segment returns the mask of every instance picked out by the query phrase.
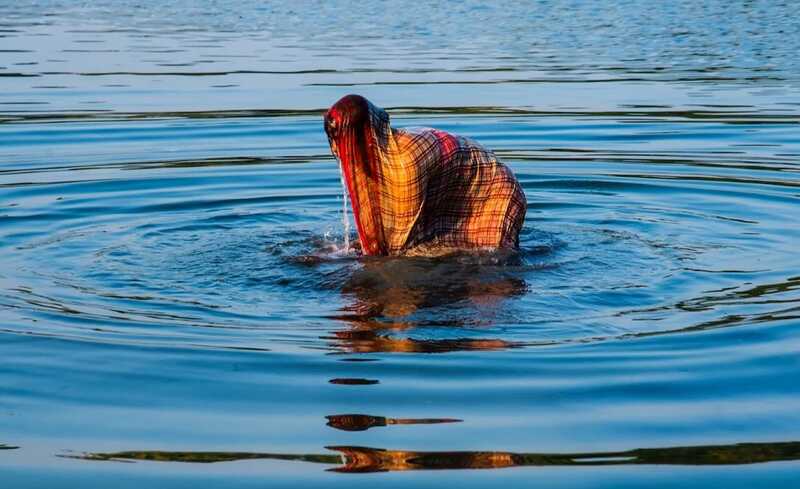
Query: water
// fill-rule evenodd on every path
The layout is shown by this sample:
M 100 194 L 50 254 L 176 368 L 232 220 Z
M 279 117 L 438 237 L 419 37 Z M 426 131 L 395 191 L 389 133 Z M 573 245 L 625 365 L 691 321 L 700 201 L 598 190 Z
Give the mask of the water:
M 345 252 L 349 252 L 351 248 L 350 243 L 350 229 L 348 209 L 348 203 L 346 182 L 343 169 L 337 156 L 337 164 L 339 169 L 340 179 L 342 187 L 342 207 L 343 251 Z
M 550 2 L 492 7 L 470 2 L 401 4 L 297 2 L 275 7 L 255 2 L 139 2 L 7 2 L 0 7 L 0 471 L 5 487 L 127 487 L 399 486 L 624 487 L 788 487 L 800 480 L 800 130 L 800 8 L 795 2 Z M 458 256 L 445 259 L 362 259 L 344 247 L 340 177 L 322 129 L 322 110 L 350 91 L 388 108 L 396 126 L 432 126 L 471 137 L 491 148 L 516 171 L 530 203 L 519 256 Z

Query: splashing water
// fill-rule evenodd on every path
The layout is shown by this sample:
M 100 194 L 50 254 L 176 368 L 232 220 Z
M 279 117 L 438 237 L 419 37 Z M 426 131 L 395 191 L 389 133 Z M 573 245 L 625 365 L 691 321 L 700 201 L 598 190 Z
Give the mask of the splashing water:
M 342 166 L 341 161 L 336 157 L 342 186 L 342 201 L 343 205 L 342 207 L 343 217 L 342 215 L 344 230 L 344 252 L 347 253 L 350 249 L 350 234 L 348 210 L 347 188 Z

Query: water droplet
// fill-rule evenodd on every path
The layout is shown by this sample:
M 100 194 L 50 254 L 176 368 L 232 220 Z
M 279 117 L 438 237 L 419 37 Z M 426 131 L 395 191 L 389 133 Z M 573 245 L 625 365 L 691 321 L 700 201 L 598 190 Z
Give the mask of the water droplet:
M 347 188 L 341 161 L 337 159 L 342 187 L 342 201 L 343 205 L 342 209 L 343 213 L 344 239 L 344 254 L 348 253 L 350 249 L 350 234 L 348 210 L 347 199 Z

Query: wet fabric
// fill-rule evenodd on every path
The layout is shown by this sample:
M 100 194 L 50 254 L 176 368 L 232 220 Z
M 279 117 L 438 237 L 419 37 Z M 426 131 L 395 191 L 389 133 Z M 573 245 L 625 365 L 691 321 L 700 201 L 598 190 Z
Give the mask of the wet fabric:
M 335 104 L 326 114 L 325 124 L 332 150 L 341 162 L 363 252 L 370 255 L 431 254 L 467 249 L 515 248 L 526 211 L 526 200 L 521 188 L 510 169 L 498 160 L 493 153 L 471 139 L 431 128 L 391 129 L 388 113 L 359 96 L 347 96 Z

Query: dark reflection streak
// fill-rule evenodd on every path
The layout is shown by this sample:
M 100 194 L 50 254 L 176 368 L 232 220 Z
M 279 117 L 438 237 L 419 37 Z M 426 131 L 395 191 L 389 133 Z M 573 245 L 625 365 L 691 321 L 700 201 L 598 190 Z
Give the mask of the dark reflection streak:
M 145 302 L 149 304 L 156 304 L 159 302 L 175 305 L 201 307 L 207 309 L 223 309 L 224 306 L 201 302 L 196 300 L 184 299 L 151 295 L 136 295 L 108 292 L 85 286 L 78 285 L 70 282 L 53 279 L 54 283 L 66 288 L 71 288 L 78 291 L 87 296 L 97 296 L 105 298 L 116 299 L 138 302 Z
M 468 68 L 443 69 L 431 68 L 406 68 L 402 69 L 380 68 L 351 68 L 346 70 L 332 69 L 266 70 L 245 69 L 217 71 L 43 71 L 39 75 L 80 76 L 198 76 L 221 76 L 247 74 L 284 75 L 376 74 L 424 74 L 461 73 L 523 73 L 528 71 L 510 67 Z M 328 82 L 306 84 L 312 86 L 341 86 L 391 84 L 449 84 L 458 83 L 481 84 L 522 83 L 546 83 L 577 82 L 584 83 L 607 82 L 649 81 L 653 78 L 634 76 L 613 76 L 605 78 L 567 77 L 546 76 L 539 78 L 517 78 L 494 80 L 485 80 L 386 81 L 340 83 Z M 698 82 L 711 81 L 743 82 L 766 81 L 785 81 L 785 78 L 774 75 L 758 75 L 742 77 L 700 75 L 700 73 L 710 73 L 723 70 L 672 70 L 669 74 L 681 74 L 689 76 L 671 76 L 659 70 L 634 70 L 626 69 L 625 75 L 662 75 L 656 81 Z M 573 67 L 556 68 L 548 67 L 548 71 L 568 73 L 574 71 Z M 188 66 L 187 62 L 176 64 L 164 64 L 161 66 Z M 184 47 L 216 47 L 212 45 L 187 45 Z M 7 50 L 4 52 L 33 52 L 24 50 Z M 619 70 L 607 69 L 602 71 L 614 72 Z M 151 50 L 146 52 L 160 52 Z
M 482 338 L 484 339 L 465 338 L 436 340 L 432 339 L 394 338 L 378 334 L 377 332 L 368 330 L 346 330 L 344 331 L 334 331 L 332 336 L 324 336 L 320 339 L 331 340 L 333 345 L 338 349 L 344 349 L 340 354 L 355 353 L 384 353 L 388 352 L 397 353 L 442 353 L 458 351 L 486 351 L 519 348 L 533 345 L 532 343 L 514 342 L 498 339 Z
M 769 272 L 769 269 L 747 270 L 726 269 L 722 270 L 718 270 L 695 268 L 687 267 L 683 270 L 701 273 L 706 273 L 715 274 L 719 273 L 728 274 L 749 274 Z
M 103 314 L 91 313 L 72 308 L 67 305 L 43 296 L 31 293 L 32 297 L 42 297 L 38 300 L 31 298 L 21 298 L 25 303 L 35 309 L 46 312 L 55 312 L 75 316 L 79 316 L 87 319 L 106 320 L 110 320 L 124 322 L 142 322 L 140 318 L 136 318 L 137 315 L 156 321 L 170 321 L 198 323 L 202 319 L 188 316 L 182 316 L 163 312 L 130 310 L 114 308 L 108 308 L 109 311 L 117 314 Z M 197 324 L 206 327 L 216 327 L 227 328 L 227 325 Z M 9 307 L 23 309 L 25 308 L 8 305 Z
M 309 155 L 304 156 L 254 157 L 234 157 L 184 160 L 171 160 L 144 162 L 127 162 L 108 164 L 86 165 L 80 166 L 70 165 L 0 170 L 0 174 L 19 174 L 46 173 L 56 171 L 96 170 L 116 169 L 131 170 L 143 170 L 165 168 L 190 168 L 201 167 L 288 164 L 307 163 L 333 159 L 332 155 Z M 26 183 L 2 184 L 2 186 L 43 185 L 81 183 L 109 181 L 107 178 L 97 180 L 76 180 L 33 183 Z
M 462 422 L 463 420 L 452 418 L 419 418 L 413 419 L 395 418 L 391 418 L 359 414 L 342 414 L 340 415 L 332 415 L 326 416 L 327 421 L 327 426 L 344 431 L 363 431 L 375 427 L 385 427 L 391 425 L 408 425 L 431 424 L 454 423 Z
M 379 384 L 379 380 L 374 379 L 358 378 L 335 378 L 329 380 L 329 383 L 339 385 L 372 385 Z
M 785 187 L 800 188 L 800 182 L 770 180 L 746 178 L 713 176 L 685 175 L 629 174 L 605 174 L 610 177 L 621 178 L 638 178 L 643 179 L 666 180 L 700 181 L 747 184 L 768 185 Z
M 672 310 L 680 310 L 690 312 L 708 310 L 722 304 L 738 304 L 747 299 L 750 304 L 757 303 L 762 304 L 773 303 L 777 304 L 799 302 L 800 298 L 776 299 L 755 302 L 751 299 L 794 291 L 800 289 L 800 277 L 791 277 L 785 281 L 759 285 L 743 290 L 735 290 L 739 287 L 729 287 L 716 291 L 722 295 L 713 295 L 713 291 L 709 291 L 706 295 L 691 299 L 680 301 L 674 305 L 649 308 L 634 309 L 622 312 L 614 316 L 620 316 L 652 312 L 660 312 Z
M 685 327 L 666 330 L 631 333 L 602 337 L 591 337 L 558 341 L 551 343 L 555 345 L 578 344 L 617 340 L 624 340 L 705 331 L 747 325 L 751 325 L 796 319 L 800 319 L 800 314 L 787 314 L 800 311 L 800 306 L 761 314 L 739 315 L 729 315 L 713 320 Z M 635 311 L 639 312 L 652 312 L 663 311 L 673 309 L 670 307 L 662 307 Z M 526 344 L 523 346 L 544 346 L 540 345 Z M 705 309 L 692 309 L 696 311 Z
M 780 461 L 800 460 L 800 442 L 786 442 L 759 443 L 635 449 L 627 451 L 576 453 L 524 453 L 481 451 L 424 452 L 380 449 L 354 446 L 334 446 L 326 448 L 342 455 L 312 454 L 284 454 L 249 452 L 177 452 L 155 451 L 128 451 L 109 453 L 88 453 L 81 455 L 60 455 L 63 457 L 99 461 L 115 460 L 120 461 L 152 461 L 198 463 L 225 462 L 239 460 L 266 459 L 309 462 L 330 465 L 343 464 L 327 470 L 338 472 L 355 473 L 420 470 L 461 469 L 492 469 L 529 466 L 601 466 L 624 465 L 684 465 L 688 466 L 753 464 Z
M 192 327 L 228 329 L 233 330 L 263 330 L 262 326 L 252 326 L 204 322 L 190 318 L 162 313 L 146 313 L 134 310 L 108 309 L 120 315 L 90 313 L 69 308 L 56 303 L 52 305 L 31 300 L 22 299 L 25 303 L 34 308 L 27 308 L 23 305 L 0 302 L 0 307 L 24 311 L 29 310 L 35 310 L 43 314 L 64 314 L 79 317 L 88 322 L 102 322 L 115 321 L 124 324 L 159 325 L 172 321 L 180 323 L 191 322 Z M 105 328 L 104 332 L 117 333 L 121 332 Z M 93 330 L 97 328 L 87 328 Z
M 735 301 L 742 299 L 748 299 L 759 298 L 767 295 L 778 294 L 798 290 L 800 290 L 800 277 L 792 277 L 781 282 L 777 282 L 758 285 L 744 290 L 735 291 L 718 296 L 705 296 L 690 300 L 679 302 L 675 307 L 680 309 L 689 310 L 700 310 L 708 308 L 723 302 Z
M 189 344 L 189 346 L 198 348 L 207 349 L 213 349 L 238 351 L 253 352 L 268 352 L 272 351 L 271 349 L 260 347 L 229 346 L 214 345 L 198 344 Z
M 374 68 L 353 68 L 345 70 L 329 69 L 281 70 L 240 70 L 218 71 L 165 72 L 159 71 L 150 72 L 136 71 L 96 72 L 75 72 L 65 71 L 61 72 L 49 71 L 39 73 L 45 75 L 96 76 L 117 76 L 121 75 L 140 76 L 218 76 L 244 74 L 292 75 L 297 74 L 340 74 L 373 73 L 416 74 L 439 73 L 478 73 L 509 72 L 520 71 L 512 67 L 499 67 L 479 68 L 437 69 L 418 69 L 410 68 L 404 69 Z M 140 52 L 159 53 L 183 52 L 186 50 L 144 50 Z M 206 55 L 204 56 L 226 58 L 246 56 L 217 55 Z M 0 50 L 0 52 L 34 52 L 19 50 Z M 183 66 L 187 64 L 166 64 L 163 66 Z
M 17 446 L 8 445 L 4 444 L 0 444 L 0 450 L 5 450 L 16 449 L 20 448 Z
M 497 106 L 425 107 L 417 106 L 400 106 L 386 108 L 394 115 L 474 115 L 509 116 L 566 117 L 609 118 L 617 120 L 628 118 L 651 118 L 650 122 L 658 123 L 670 118 L 688 122 L 716 122 L 742 124 L 799 124 L 800 120 L 796 115 L 788 114 L 730 110 L 726 111 L 690 110 L 637 111 L 633 110 L 601 111 L 562 110 L 546 111 Z M 3 114 L 0 118 L 0 123 L 35 122 L 66 122 L 74 120 L 90 120 L 94 122 L 129 120 L 192 119 L 291 117 L 303 116 L 318 117 L 324 114 L 328 108 L 289 110 L 267 109 L 197 111 L 177 111 L 130 113 L 104 111 L 100 110 L 72 113 Z
M 94 337 L 87 337 L 75 335 L 62 334 L 0 328 L 0 333 L 41 338 L 49 338 L 60 340 L 82 343 L 105 345 L 126 345 L 140 347 L 153 347 L 158 348 L 162 346 L 159 342 L 153 342 L 130 340 L 105 340 Z M 169 347 L 179 349 L 227 350 L 231 350 L 251 352 L 268 352 L 273 351 L 266 348 L 226 346 L 220 345 L 194 344 L 188 343 L 177 347 L 173 344 L 165 344 Z M 100 330 L 94 328 L 93 331 L 112 332 L 114 331 Z
M 683 328 L 661 331 L 656 331 L 636 333 L 631 333 L 613 337 L 613 339 L 618 339 L 641 338 L 683 333 L 703 331 L 725 328 L 736 326 L 758 324 L 768 322 L 783 321 L 795 319 L 800 319 L 800 314 L 790 315 L 779 315 L 789 312 L 800 311 L 800 306 L 779 311 L 762 314 L 752 315 L 728 315 L 716 320 L 706 322 Z M 586 341 L 602 341 L 602 338 L 593 338 Z
M 172 462 L 203 463 L 210 463 L 254 459 L 266 459 L 296 461 L 302 461 L 326 464 L 337 464 L 341 462 L 341 456 L 337 455 L 295 454 L 277 454 L 253 452 L 178 452 L 156 451 L 129 451 L 127 452 L 105 453 L 93 453 L 81 455 L 58 455 L 59 457 L 85 460 L 118 461 L 135 461 L 133 460 Z
M 716 158 L 721 153 L 697 153 L 693 154 L 664 152 L 647 154 L 619 151 L 613 153 L 603 152 L 597 152 L 575 148 L 563 149 L 550 148 L 537 151 L 505 150 L 497 150 L 496 153 L 504 160 L 526 162 L 588 162 L 644 165 L 642 164 L 686 166 L 701 168 L 749 170 L 776 172 L 797 172 L 799 168 L 796 159 L 792 158 L 765 157 L 759 160 L 733 159 Z M 552 156 L 544 153 L 555 152 L 565 155 Z M 716 161 L 710 160 L 715 157 Z
M 23 294 L 19 297 L 4 297 L 8 299 L 23 301 L 24 305 L 18 305 L 11 302 L 0 302 L 0 306 L 23 310 L 35 310 L 45 313 L 57 313 L 80 317 L 86 320 L 107 321 L 118 321 L 124 324 L 132 323 L 151 324 L 159 324 L 163 321 L 188 322 L 197 327 L 244 330 L 258 330 L 263 328 L 256 326 L 239 325 L 207 322 L 195 317 L 159 312 L 130 309 L 109 308 L 108 310 L 117 314 L 106 314 L 92 313 L 73 308 L 60 302 L 56 299 L 37 293 L 23 287 L 16 287 L 9 290 Z M 144 321 L 143 318 L 154 321 Z M 126 298 L 133 300 L 130 296 Z M 29 308 L 24 306 L 34 306 Z
M 334 160 L 333 156 L 328 154 L 311 154 L 300 156 L 292 156 L 292 155 L 273 157 L 236 157 L 205 159 L 183 160 L 147 162 L 133 164 L 129 163 L 122 168 L 132 170 L 162 168 L 170 168 L 228 166 L 232 166 L 276 164 L 293 164 L 317 162 L 321 160 Z
M 643 77 L 620 77 L 598 78 L 548 78 L 515 78 L 492 80 L 476 80 L 394 81 L 351 82 L 339 83 L 328 82 L 318 83 L 308 83 L 304 86 L 327 87 L 351 87 L 358 86 L 405 85 L 499 85 L 503 84 L 574 83 L 584 84 L 589 83 L 618 83 L 654 81 L 653 78 Z M 767 76 L 755 76 L 744 79 L 728 77 L 697 76 L 699 77 L 656 77 L 655 81 L 668 83 L 695 82 L 743 82 L 784 81 L 784 78 Z

